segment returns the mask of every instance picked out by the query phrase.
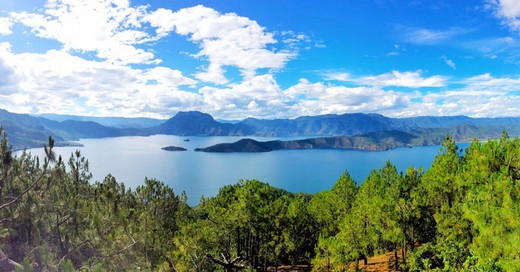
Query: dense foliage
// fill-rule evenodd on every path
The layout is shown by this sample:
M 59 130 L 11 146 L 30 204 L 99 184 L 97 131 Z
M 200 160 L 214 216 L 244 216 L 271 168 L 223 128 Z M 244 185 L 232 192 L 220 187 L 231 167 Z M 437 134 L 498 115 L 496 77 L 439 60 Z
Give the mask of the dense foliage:
M 283 264 L 312 264 L 314 271 L 354 271 L 360 262 L 378 254 L 392 252 L 396 261 L 392 264 L 396 269 L 414 271 L 514 271 L 520 266 L 520 138 L 510 139 L 505 132 L 499 139 L 482 143 L 474 140 L 463 153 L 448 136 L 429 170 L 411 168 L 401 174 L 389 161 L 381 169 L 373 170 L 363 183 L 358 186 L 346 171 L 330 190 L 311 195 L 290 193 L 256 180 L 240 181 L 236 184 L 223 187 L 216 196 L 202 199 L 198 206 L 188 207 L 185 194 L 175 194 L 171 188 L 158 180 L 146 179 L 143 185 L 132 191 L 109 175 L 101 182 L 92 182 L 87 160 L 77 151 L 66 161 L 54 154 L 52 138 L 45 148 L 45 158 L 41 159 L 26 153 L 14 158 L 4 134 L 0 146 L 0 270 L 39 271 L 133 271 L 137 270 L 180 271 L 260 271 Z

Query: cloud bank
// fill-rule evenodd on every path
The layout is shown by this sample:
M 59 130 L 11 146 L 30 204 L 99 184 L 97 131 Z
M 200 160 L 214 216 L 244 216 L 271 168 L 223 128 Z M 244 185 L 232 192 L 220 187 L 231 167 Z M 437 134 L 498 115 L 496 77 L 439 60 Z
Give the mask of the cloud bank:
M 15 26 L 21 26 L 29 31 L 23 35 L 56 42 L 57 47 L 40 51 L 21 52 L 13 49 L 9 42 L 0 43 L 0 107 L 17 112 L 74 114 L 98 116 L 142 116 L 167 118 L 179 111 L 199 110 L 223 119 L 242 119 L 247 117 L 276 118 L 289 118 L 304 115 L 355 112 L 375 112 L 397 117 L 425 115 L 520 116 L 520 76 L 495 77 L 489 73 L 462 78 L 429 73 L 426 68 L 404 71 L 394 69 L 376 74 L 362 75 L 343 69 L 312 72 L 318 76 L 301 76 L 290 84 L 281 84 L 277 78 L 303 50 L 327 50 L 326 41 L 313 40 L 313 35 L 287 30 L 268 29 L 255 20 L 233 13 L 223 13 L 202 5 L 174 10 L 162 8 L 153 10 L 148 6 L 133 6 L 128 0 L 48 0 L 43 9 L 29 12 L 12 12 L 0 19 L 0 35 L 14 35 Z M 461 28 L 442 30 L 416 28 L 408 29 L 404 38 L 407 42 L 423 46 L 438 44 L 469 31 Z M 165 61 L 165 53 L 157 51 L 156 43 L 168 43 L 172 37 L 192 43 L 196 51 L 187 53 L 199 68 L 194 72 L 188 72 L 175 62 L 179 52 L 167 57 L 174 60 Z M 492 1 L 488 3 L 512 30 L 516 30 L 520 9 L 515 1 Z M 452 60 L 442 54 L 441 58 L 452 70 L 457 68 Z M 239 75 L 238 79 L 228 76 L 233 70 Z

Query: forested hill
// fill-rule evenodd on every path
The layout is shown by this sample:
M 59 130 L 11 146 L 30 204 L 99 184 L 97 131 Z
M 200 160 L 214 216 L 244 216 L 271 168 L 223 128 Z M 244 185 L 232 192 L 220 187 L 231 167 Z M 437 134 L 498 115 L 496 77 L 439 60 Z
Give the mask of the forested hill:
M 95 122 L 101 125 L 109 127 L 122 128 L 147 128 L 151 127 L 156 126 L 165 122 L 166 121 L 161 119 L 145 118 L 138 118 L 116 117 L 96 117 L 86 116 L 70 115 L 48 114 L 41 114 L 39 115 L 34 115 L 37 117 L 42 117 L 47 119 L 56 121 L 61 122 L 71 120 L 69 121 L 91 122 Z
M 267 152 L 277 150 L 306 149 L 352 149 L 359 150 L 380 151 L 402 147 L 422 146 L 431 145 L 439 145 L 443 142 L 446 135 L 451 135 L 456 142 L 468 142 L 474 139 L 485 140 L 498 138 L 506 126 L 484 126 L 478 127 L 470 125 L 460 125 L 449 128 L 421 128 L 405 132 L 396 130 L 371 132 L 354 136 L 349 136 L 321 137 L 297 140 L 283 141 L 278 140 L 262 142 L 251 139 L 242 139 L 233 143 L 222 143 L 203 148 L 198 148 L 194 151 L 227 153 L 234 152 Z M 520 125 L 508 126 L 515 135 L 520 135 Z
M 465 126 L 478 134 L 461 134 L 461 135 L 487 139 L 488 134 L 487 130 L 492 127 L 499 132 L 506 128 L 513 135 L 517 135 L 520 118 L 471 118 L 464 116 L 437 117 L 391 118 L 376 114 L 365 114 L 359 113 L 335 115 L 306 116 L 293 119 L 283 119 L 265 120 L 250 118 L 234 123 L 222 123 L 215 120 L 211 115 L 199 112 L 179 112 L 173 117 L 156 126 L 161 120 L 141 118 L 100 118 L 72 116 L 48 115 L 52 118 L 61 121 L 56 121 L 24 114 L 11 113 L 0 109 L 0 124 L 10 136 L 12 145 L 16 149 L 40 147 L 50 135 L 56 139 L 57 144 L 66 145 L 71 141 L 81 138 L 91 138 L 161 134 L 193 136 L 270 136 L 274 137 L 305 136 L 312 137 L 351 136 L 384 131 L 399 131 L 403 132 L 418 131 L 422 129 L 431 129 L 435 135 L 447 129 Z M 113 126 L 102 125 L 91 120 L 96 120 Z M 140 128 L 128 128 L 131 123 Z
M 385 252 L 394 256 L 387 264 L 398 271 L 517 271 L 520 265 L 520 139 L 503 134 L 499 139 L 486 142 L 473 141 L 463 153 L 448 136 L 429 170 L 410 168 L 403 174 L 389 161 L 380 169 L 374 169 L 362 183 L 357 185 L 346 171 L 331 189 L 311 195 L 282 190 L 257 180 L 248 180 L 222 187 L 216 196 L 202 197 L 200 204 L 194 207 L 188 206 L 185 194 L 176 192 L 162 181 L 147 179 L 133 191 L 110 175 L 101 181 L 92 182 L 87 159 L 78 151 L 65 160 L 54 156 L 52 139 L 45 148 L 45 158 L 39 159 L 24 152 L 21 156 L 13 157 L 6 138 L 0 133 L 0 222 L 2 229 L 0 240 L 0 271 L 275 271 L 278 265 L 311 266 L 313 271 L 356 271 L 357 264 Z
M 82 121 L 68 120 L 60 122 L 55 121 L 40 117 L 36 117 L 25 114 L 20 114 L 12 113 L 0 109 L 0 124 L 8 134 L 11 140 L 10 143 L 14 149 L 19 149 L 37 147 L 41 147 L 47 140 L 50 135 L 55 139 L 57 145 L 78 145 L 69 142 L 81 138 L 90 138 L 111 137 L 129 135 L 148 135 L 140 129 L 127 128 L 123 129 L 104 126 L 92 121 Z
M 473 118 L 462 116 L 435 117 L 431 116 L 408 118 L 390 118 L 382 115 L 357 113 L 352 114 L 309 116 L 300 117 L 293 119 L 282 119 L 266 120 L 249 118 L 237 123 L 222 123 L 215 121 L 211 115 L 198 112 L 181 112 L 157 127 L 150 128 L 149 132 L 156 133 L 179 135 L 224 136 L 243 136 L 247 135 L 279 137 L 298 136 L 350 136 L 379 131 L 408 131 L 423 128 L 450 128 L 465 125 L 476 127 L 498 126 L 508 129 L 513 126 L 520 126 L 520 118 L 516 117 L 510 118 Z

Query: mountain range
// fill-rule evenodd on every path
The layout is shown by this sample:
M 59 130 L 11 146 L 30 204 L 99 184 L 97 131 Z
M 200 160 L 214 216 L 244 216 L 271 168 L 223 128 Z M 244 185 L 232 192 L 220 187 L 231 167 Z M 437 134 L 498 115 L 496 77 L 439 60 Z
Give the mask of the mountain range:
M 418 131 L 421 135 L 429 134 L 445 136 L 447 132 L 458 134 L 460 139 L 471 138 L 487 138 L 498 134 L 505 129 L 512 135 L 520 135 L 520 118 L 516 117 L 500 118 L 472 118 L 465 116 L 429 116 L 406 118 L 392 118 L 377 114 L 354 113 L 350 114 L 333 114 L 314 116 L 304 116 L 293 119 L 264 119 L 248 118 L 239 122 L 229 123 L 218 122 L 209 114 L 194 111 L 190 112 L 180 112 L 168 120 L 144 118 L 86 117 L 78 116 L 54 115 L 35 116 L 12 113 L 5 110 L 0 110 L 0 124 L 8 134 L 9 140 L 14 149 L 38 147 L 47 141 L 48 136 L 52 136 L 59 145 L 71 145 L 73 141 L 83 138 L 93 138 L 127 136 L 145 136 L 157 134 L 192 136 L 258 136 L 281 137 L 324 137 L 343 136 L 350 137 L 375 132 L 384 132 L 388 133 L 397 131 L 410 133 L 417 136 Z

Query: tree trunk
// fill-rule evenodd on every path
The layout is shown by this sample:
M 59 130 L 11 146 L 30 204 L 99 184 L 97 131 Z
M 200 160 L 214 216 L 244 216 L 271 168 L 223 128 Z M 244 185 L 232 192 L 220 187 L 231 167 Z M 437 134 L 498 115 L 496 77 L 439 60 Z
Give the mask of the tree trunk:
M 402 255 L 402 263 L 406 266 L 406 241 L 403 242 Z
M 398 254 L 397 246 L 395 244 L 394 246 L 394 250 L 395 264 L 395 268 L 397 272 L 399 269 Z

